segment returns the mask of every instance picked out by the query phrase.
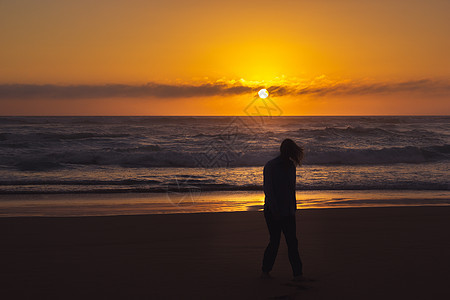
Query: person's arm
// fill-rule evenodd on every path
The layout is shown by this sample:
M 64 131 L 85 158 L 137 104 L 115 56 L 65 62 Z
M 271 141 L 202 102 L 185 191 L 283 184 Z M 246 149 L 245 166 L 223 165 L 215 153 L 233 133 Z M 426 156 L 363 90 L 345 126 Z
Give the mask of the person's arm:
M 275 198 L 273 184 L 273 178 L 272 174 L 267 167 L 266 165 L 264 168 L 263 174 L 264 180 L 263 186 L 266 199 L 266 203 L 268 204 L 269 209 L 275 217 L 275 218 L 279 218 L 280 216 L 278 205 Z
M 296 197 L 296 168 L 293 164 L 289 171 L 289 178 L 292 196 L 291 195 L 292 199 L 291 207 L 294 213 L 295 213 L 297 208 Z

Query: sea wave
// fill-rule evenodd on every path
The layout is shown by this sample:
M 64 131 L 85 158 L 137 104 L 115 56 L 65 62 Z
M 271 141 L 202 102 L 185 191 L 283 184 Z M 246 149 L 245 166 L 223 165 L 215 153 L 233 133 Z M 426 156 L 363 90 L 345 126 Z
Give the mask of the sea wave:
M 109 148 L 100 150 L 70 150 L 52 153 L 26 153 L 2 158 L 2 165 L 8 165 L 22 171 L 42 171 L 69 167 L 73 165 L 92 165 L 103 166 L 114 165 L 126 167 L 158 167 L 162 168 L 179 167 L 201 168 L 262 166 L 270 159 L 278 154 L 272 150 L 248 151 L 239 151 L 228 148 L 218 149 L 208 149 L 198 152 L 193 152 L 166 150 L 157 145 L 146 145 L 135 147 L 113 149 Z M 377 149 L 343 149 L 335 147 L 316 147 L 306 148 L 304 165 L 372 165 L 406 163 L 421 163 L 445 161 L 450 159 L 450 145 L 434 145 L 426 147 L 415 147 L 411 146 L 401 147 L 392 147 Z
M 0 117 L 0 193 L 34 193 L 165 192 L 261 190 L 262 168 L 267 161 L 278 155 L 280 142 L 285 138 L 292 138 L 305 148 L 304 166 L 298 172 L 304 177 L 298 181 L 298 188 L 305 190 L 382 190 L 389 189 L 448 190 L 448 164 L 450 157 L 450 117 L 406 117 L 286 117 L 257 119 L 248 117 L 239 118 L 233 117 Z
M 337 127 L 313 128 L 301 128 L 297 130 L 288 132 L 293 136 L 297 137 L 301 140 L 303 138 L 311 138 L 321 140 L 325 138 L 330 140 L 341 141 L 367 140 L 372 139 L 373 141 L 382 140 L 386 140 L 411 142 L 420 139 L 433 140 L 441 140 L 450 137 L 449 133 L 440 132 L 436 132 L 432 130 L 422 129 L 410 129 L 400 128 L 396 129 L 391 127 L 388 128 L 376 127 L 349 126 L 345 128 Z
M 305 164 L 318 164 L 337 165 L 341 164 L 346 165 L 371 165 L 384 164 L 407 163 L 421 163 L 441 161 L 450 159 L 450 145 L 433 145 L 435 146 L 421 147 L 408 146 L 404 147 L 389 147 L 378 149 L 357 149 L 323 150 L 314 151 L 313 149 L 307 152 L 305 159 Z
M 0 133 L 0 141 L 5 141 L 18 142 L 16 141 L 25 142 L 35 142 L 39 141 L 43 142 L 48 141 L 74 140 L 84 139 L 103 138 L 117 138 L 130 137 L 130 134 L 122 133 L 102 133 L 88 132 L 66 133 L 33 133 L 23 134 L 7 133 L 3 132 L 5 133 Z

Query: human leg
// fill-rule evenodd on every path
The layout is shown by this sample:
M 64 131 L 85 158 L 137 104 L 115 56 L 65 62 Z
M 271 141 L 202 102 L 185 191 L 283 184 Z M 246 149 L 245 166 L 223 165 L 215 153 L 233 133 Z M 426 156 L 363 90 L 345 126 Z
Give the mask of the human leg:
M 270 236 L 270 240 L 268 245 L 265 250 L 264 255 L 262 269 L 263 272 L 267 273 L 271 271 L 273 267 L 277 254 L 279 246 L 281 234 L 281 228 L 280 221 L 275 219 L 274 218 L 270 211 L 264 210 L 264 214 L 266 222 L 269 232 Z
M 289 259 L 293 272 L 294 277 L 302 275 L 302 262 L 299 254 L 298 247 L 298 241 L 296 235 L 296 226 L 295 215 L 283 218 L 281 222 L 281 226 L 283 233 L 285 237 L 288 248 L 288 255 Z

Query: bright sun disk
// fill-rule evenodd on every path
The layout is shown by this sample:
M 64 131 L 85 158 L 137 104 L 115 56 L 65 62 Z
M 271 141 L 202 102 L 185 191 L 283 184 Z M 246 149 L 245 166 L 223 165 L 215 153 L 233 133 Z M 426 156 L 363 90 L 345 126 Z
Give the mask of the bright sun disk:
M 261 89 L 258 93 L 259 97 L 263 99 L 267 98 L 269 94 L 267 90 L 265 89 Z

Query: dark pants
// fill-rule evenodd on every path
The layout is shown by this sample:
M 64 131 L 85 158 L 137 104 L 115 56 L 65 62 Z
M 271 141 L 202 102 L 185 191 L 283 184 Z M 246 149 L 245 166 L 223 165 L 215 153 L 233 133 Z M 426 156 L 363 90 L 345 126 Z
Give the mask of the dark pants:
M 293 216 L 282 217 L 277 220 L 268 210 L 264 210 L 264 214 L 266 222 L 270 235 L 270 241 L 264 253 L 263 264 L 262 268 L 263 272 L 269 272 L 272 270 L 277 254 L 280 242 L 281 232 L 283 232 L 288 248 L 288 253 L 290 264 L 291 264 L 294 276 L 302 275 L 302 264 L 298 250 L 298 241 L 296 237 L 296 226 L 295 215 Z

